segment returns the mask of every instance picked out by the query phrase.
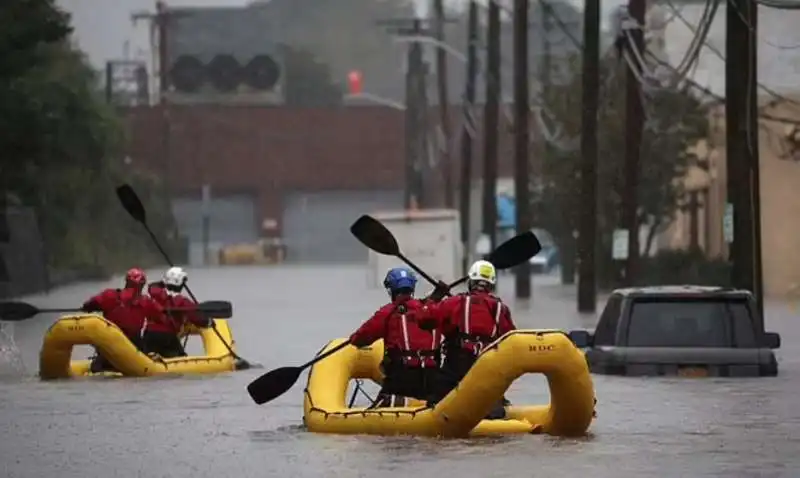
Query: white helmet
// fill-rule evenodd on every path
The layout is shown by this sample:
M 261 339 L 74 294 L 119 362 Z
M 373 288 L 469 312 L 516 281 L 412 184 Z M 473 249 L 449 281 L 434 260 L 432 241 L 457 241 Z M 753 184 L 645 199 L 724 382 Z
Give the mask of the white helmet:
M 173 288 L 179 290 L 183 287 L 187 279 L 187 275 L 185 271 L 180 267 L 172 267 L 165 272 L 162 280 L 167 288 Z
M 484 282 L 494 286 L 497 280 L 496 273 L 496 268 L 489 262 L 484 260 L 480 260 L 473 263 L 468 272 L 468 278 L 470 282 Z

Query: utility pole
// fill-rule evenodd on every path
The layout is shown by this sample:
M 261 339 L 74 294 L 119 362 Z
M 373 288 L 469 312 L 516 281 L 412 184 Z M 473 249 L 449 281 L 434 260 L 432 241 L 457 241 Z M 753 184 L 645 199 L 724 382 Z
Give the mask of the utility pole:
M 465 276 L 469 267 L 470 249 L 470 227 L 472 174 L 473 136 L 475 129 L 473 118 L 473 107 L 475 103 L 477 68 L 478 16 L 478 7 L 475 0 L 471 0 L 469 4 L 468 22 L 467 75 L 464 103 L 465 113 L 464 129 L 461 138 L 461 154 L 462 158 L 461 167 L 460 202 L 461 241 L 463 250 L 462 263 L 462 271 Z
M 513 24 L 514 28 L 513 36 L 514 52 L 514 97 L 515 155 L 514 159 L 516 214 L 516 225 L 518 234 L 528 231 L 532 226 L 530 195 L 529 159 L 528 155 L 529 139 L 529 91 L 528 78 L 529 74 L 528 41 L 528 22 L 529 0 L 514 0 Z M 515 268 L 515 294 L 517 298 L 531 298 L 531 278 L 530 265 L 529 261 L 525 261 Z
M 428 203 L 427 198 L 424 193 L 424 169 L 427 165 L 427 116 L 426 72 L 427 66 L 423 59 L 422 45 L 417 41 L 412 41 L 409 45 L 407 56 L 407 68 L 405 81 L 406 95 L 405 126 L 405 161 L 406 183 L 404 205 L 406 209 L 427 207 Z M 391 33 L 403 36 L 421 36 L 430 34 L 420 18 L 381 20 L 378 25 L 388 26 Z
M 486 96 L 484 112 L 484 153 L 482 211 L 483 224 L 482 229 L 483 234 L 489 238 L 490 247 L 493 251 L 497 244 L 496 231 L 497 215 L 496 185 L 498 173 L 498 134 L 500 85 L 500 60 L 501 54 L 500 31 L 500 8 L 496 0 L 489 0 L 487 38 L 487 62 L 485 79 L 486 83 Z
M 422 182 L 420 149 L 419 147 L 421 128 L 419 120 L 419 111 L 421 91 L 419 89 L 419 78 L 422 74 L 423 65 L 421 45 L 417 42 L 410 42 L 407 56 L 406 87 L 406 181 L 405 209 L 411 209 L 422 205 Z M 411 34 L 420 34 L 421 28 L 421 20 L 415 18 L 412 23 Z
M 413 58 L 414 76 L 416 100 L 415 107 L 412 112 L 416 119 L 415 161 L 414 165 L 415 193 L 415 207 L 426 208 L 431 206 L 426 187 L 425 178 L 430 178 L 428 171 L 430 167 L 429 154 L 429 139 L 430 125 L 429 106 L 427 86 L 427 79 L 429 71 L 429 64 L 423 59 L 423 48 L 421 42 L 414 42 L 411 47 Z M 422 21 L 418 19 L 414 23 L 414 35 L 423 34 Z
M 596 203 L 597 195 L 597 176 L 598 140 L 597 135 L 599 100 L 599 78 L 600 0 L 585 0 L 583 38 L 582 94 L 581 152 L 582 156 L 580 171 L 581 188 L 580 193 L 580 218 L 578 244 L 579 272 L 577 296 L 577 310 L 583 313 L 593 313 L 596 309 L 596 260 L 595 256 L 596 250 L 595 242 L 597 225 Z
M 7 210 L 7 194 L 4 183 L 0 185 L 0 245 L 9 243 L 11 238 L 10 235 L 10 228 L 8 223 Z M 0 248 L 0 298 L 5 298 L 8 294 L 10 278 L 2 248 Z
M 144 12 L 132 13 L 131 19 L 135 25 L 140 20 L 147 20 L 151 22 L 151 28 L 156 28 L 158 41 L 157 58 L 159 81 L 159 92 L 158 107 L 161 113 L 162 139 L 163 185 L 165 197 L 169 204 L 171 196 L 171 136 L 172 130 L 170 117 L 169 98 L 170 85 L 169 64 L 169 30 L 170 24 L 176 17 L 176 13 L 168 11 L 166 4 L 159 0 L 156 4 L 156 13 Z
M 727 202 L 733 209 L 733 240 L 730 246 L 730 258 L 732 262 L 732 286 L 752 291 L 756 297 L 763 318 L 763 283 L 761 255 L 759 147 L 758 138 L 756 85 L 757 81 L 757 6 L 752 0 L 732 0 L 726 15 L 726 140 Z
M 542 59 L 540 67 L 540 80 L 543 90 L 543 101 L 547 104 L 551 98 L 552 74 L 552 38 L 551 33 L 553 25 L 553 6 L 546 0 L 540 1 L 542 21 Z M 574 232 L 577 227 L 573 219 L 573 214 L 564 214 L 564 228 L 561 235 L 560 245 L 562 256 L 560 271 L 562 284 L 574 284 L 575 278 L 576 249 Z M 548 138 L 543 136 L 543 153 L 542 164 L 549 162 L 555 153 L 553 147 Z M 573 207 L 577 206 L 577 201 L 573 200 L 576 194 L 572 191 L 561 191 L 560 194 L 565 204 Z
M 632 41 L 625 41 L 626 48 L 634 64 L 627 67 L 626 91 L 625 185 L 623 195 L 622 228 L 628 230 L 628 256 L 625 263 L 624 284 L 631 286 L 636 282 L 636 269 L 639 253 L 638 194 L 638 187 L 640 168 L 640 157 L 643 131 L 644 115 L 641 94 L 641 85 L 638 78 L 641 72 L 641 67 L 635 58 L 644 57 L 643 53 L 639 55 L 633 52 L 644 52 L 644 42 L 643 27 L 645 20 L 646 0 L 629 0 L 628 13 L 636 25 L 631 31 Z
M 446 52 L 443 48 L 437 47 L 436 63 L 438 94 L 440 118 L 440 126 L 442 135 L 441 156 L 440 166 L 444 182 L 444 203 L 446 208 L 450 209 L 454 208 L 455 203 L 452 164 L 450 150 L 450 139 L 451 135 L 449 109 L 448 78 Z M 443 0 L 433 0 L 436 20 L 436 40 L 442 43 L 446 42 L 444 30 L 445 21 Z

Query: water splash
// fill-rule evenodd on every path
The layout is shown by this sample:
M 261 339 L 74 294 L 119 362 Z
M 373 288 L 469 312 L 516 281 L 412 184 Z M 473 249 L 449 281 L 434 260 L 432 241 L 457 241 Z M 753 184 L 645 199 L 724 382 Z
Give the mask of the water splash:
M 0 322 L 0 377 L 6 378 L 11 377 L 20 377 L 26 375 L 26 370 L 21 353 L 16 344 L 14 338 L 14 324 L 8 323 Z

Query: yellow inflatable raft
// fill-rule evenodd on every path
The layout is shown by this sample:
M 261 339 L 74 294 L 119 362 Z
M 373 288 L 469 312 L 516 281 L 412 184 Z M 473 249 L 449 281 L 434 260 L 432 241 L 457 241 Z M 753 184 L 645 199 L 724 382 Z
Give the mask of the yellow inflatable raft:
M 556 436 L 580 436 L 585 434 L 593 419 L 595 399 L 593 384 L 583 352 L 576 348 L 561 330 L 519 330 L 507 333 L 485 349 L 469 372 L 456 388 L 432 409 L 424 406 L 396 408 L 347 408 L 345 404 L 348 385 L 351 379 L 368 378 L 380 383 L 382 376 L 379 366 L 383 356 L 383 343 L 379 342 L 367 348 L 347 347 L 330 357 L 315 364 L 309 374 L 304 403 L 304 423 L 310 431 L 323 433 L 460 437 L 528 433 L 544 433 Z M 542 373 L 548 380 L 551 400 L 549 405 L 507 407 L 508 420 L 483 420 L 493 406 L 503 395 L 514 380 L 525 373 Z M 328 344 L 320 353 L 327 351 L 344 341 L 340 338 Z
M 105 372 L 101 375 L 139 377 L 166 374 L 203 374 L 236 371 L 237 363 L 219 337 L 210 329 L 187 328 L 186 333 L 200 335 L 206 355 L 165 359 L 153 358 L 141 352 L 130 342 L 119 328 L 99 315 L 86 314 L 66 316 L 54 323 L 45 334 L 40 355 L 40 378 L 45 379 L 54 379 L 92 375 L 89 360 L 71 360 L 73 347 L 77 345 L 91 345 L 97 348 L 114 366 L 121 373 Z M 215 319 L 216 328 L 220 335 L 235 352 L 235 346 L 227 320 Z

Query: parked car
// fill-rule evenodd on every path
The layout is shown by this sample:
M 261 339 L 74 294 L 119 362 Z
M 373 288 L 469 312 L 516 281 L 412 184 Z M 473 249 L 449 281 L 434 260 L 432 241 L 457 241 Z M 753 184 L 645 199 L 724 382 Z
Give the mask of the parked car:
M 593 373 L 617 375 L 741 376 L 775 376 L 778 372 L 778 365 L 772 349 L 780 348 L 780 337 L 778 333 L 764 332 L 764 323 L 753 296 L 749 291 L 728 288 L 685 285 L 620 289 L 613 292 L 609 298 L 594 331 L 578 330 L 569 332 L 569 336 L 578 347 L 585 348 L 587 361 Z
M 531 269 L 533 273 L 548 273 L 560 266 L 560 252 L 553 239 L 552 235 L 546 230 L 539 228 L 530 229 L 538 238 L 542 246 L 542 250 L 535 256 L 530 259 Z

